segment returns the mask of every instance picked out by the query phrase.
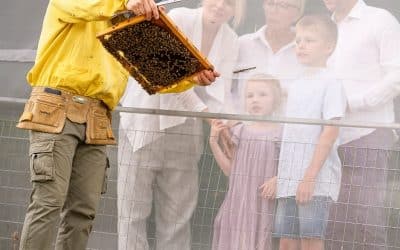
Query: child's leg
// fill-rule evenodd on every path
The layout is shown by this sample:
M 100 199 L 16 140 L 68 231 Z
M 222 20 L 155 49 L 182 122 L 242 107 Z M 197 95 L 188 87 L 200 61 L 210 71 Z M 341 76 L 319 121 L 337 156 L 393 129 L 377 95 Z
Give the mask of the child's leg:
M 299 223 L 301 242 L 301 250 L 324 250 L 324 241 L 326 228 L 328 221 L 330 205 L 331 205 L 332 201 L 329 197 L 319 196 L 315 196 L 311 201 L 305 204 L 298 206 L 299 216 Z
M 280 238 L 279 249 L 282 250 L 296 250 L 300 249 L 299 230 L 299 224 L 298 211 L 295 199 L 295 197 L 289 197 L 285 198 L 279 198 L 277 201 L 277 206 L 273 233 L 273 237 Z
M 300 240 L 296 239 L 284 238 L 282 238 L 280 239 L 279 250 L 299 250 L 300 248 Z
M 324 250 L 324 241 L 321 239 L 301 239 L 301 250 Z

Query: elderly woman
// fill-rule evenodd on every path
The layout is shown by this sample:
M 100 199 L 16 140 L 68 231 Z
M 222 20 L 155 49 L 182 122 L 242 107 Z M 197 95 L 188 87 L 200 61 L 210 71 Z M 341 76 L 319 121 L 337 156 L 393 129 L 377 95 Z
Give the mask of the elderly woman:
M 300 68 L 295 55 L 295 45 L 294 41 L 295 35 L 293 27 L 297 20 L 302 16 L 306 0 L 264 0 L 263 5 L 266 24 L 254 33 L 244 35 L 239 38 L 240 47 L 238 61 L 236 68 L 240 73 L 236 74 L 235 78 L 238 79 L 233 85 L 232 91 L 236 100 L 243 100 L 243 80 L 247 78 L 249 74 L 254 74 L 255 72 L 269 74 L 279 79 L 282 85 L 283 89 L 297 76 Z M 237 102 L 233 104 L 237 112 L 243 111 L 242 102 Z
M 203 151 L 202 126 L 202 120 L 182 117 L 173 117 L 130 114 L 121 114 L 120 137 L 118 159 L 119 170 L 118 179 L 118 216 L 119 249 L 148 249 L 146 226 L 146 221 L 150 214 L 153 202 L 155 206 L 156 240 L 156 249 L 176 249 L 183 250 L 191 248 L 190 219 L 197 203 L 198 191 L 198 162 Z M 205 87 L 195 87 L 183 93 L 148 96 L 133 80 L 122 103 L 123 106 L 163 109 L 195 111 L 208 111 L 218 112 L 223 109 L 230 89 L 230 80 L 238 52 L 237 36 L 228 23 L 233 19 L 233 23 L 239 23 L 244 5 L 244 0 L 203 0 L 202 7 L 197 9 L 179 8 L 171 10 L 169 15 L 178 26 L 209 59 L 221 75 L 213 85 Z

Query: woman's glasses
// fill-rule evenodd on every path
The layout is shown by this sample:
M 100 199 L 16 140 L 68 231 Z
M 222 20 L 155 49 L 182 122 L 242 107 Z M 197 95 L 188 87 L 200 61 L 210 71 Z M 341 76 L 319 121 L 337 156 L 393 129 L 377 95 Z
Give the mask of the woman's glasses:
M 300 10 L 300 6 L 290 3 L 289 3 L 285 1 L 267 0 L 266 3 L 267 6 L 271 8 L 275 7 L 284 10 L 288 10 L 286 9 L 292 8 Z

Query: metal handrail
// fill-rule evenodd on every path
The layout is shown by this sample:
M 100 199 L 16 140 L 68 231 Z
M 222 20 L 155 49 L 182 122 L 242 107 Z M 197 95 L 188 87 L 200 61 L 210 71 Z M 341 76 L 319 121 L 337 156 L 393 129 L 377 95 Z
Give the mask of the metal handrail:
M 390 123 L 368 122 L 356 121 L 336 120 L 307 119 L 301 118 L 280 117 L 270 116 L 258 116 L 242 114 L 215 113 L 207 112 L 201 112 L 185 111 L 175 110 L 155 109 L 143 108 L 125 107 L 117 106 L 114 111 L 117 112 L 122 112 L 140 114 L 158 115 L 171 116 L 186 117 L 208 119 L 222 119 L 227 120 L 250 121 L 272 122 L 277 123 L 290 123 L 294 124 L 317 125 L 324 125 L 345 127 L 366 128 L 371 128 L 400 129 L 400 123 Z M 0 97 L 0 102 L 22 104 L 26 103 L 27 99 L 20 98 Z

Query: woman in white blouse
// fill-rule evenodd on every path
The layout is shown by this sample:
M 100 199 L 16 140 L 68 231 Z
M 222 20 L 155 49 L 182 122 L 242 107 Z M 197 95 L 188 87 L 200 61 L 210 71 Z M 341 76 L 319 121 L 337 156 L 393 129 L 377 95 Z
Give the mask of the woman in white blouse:
M 239 100 L 242 102 L 236 102 L 234 106 L 237 112 L 243 112 L 243 108 L 241 104 L 243 103 L 244 83 L 246 78 L 256 73 L 261 73 L 271 75 L 280 80 L 283 89 L 286 89 L 291 80 L 295 79 L 299 74 L 300 66 L 296 58 L 294 37 L 295 39 L 294 25 L 303 13 L 305 5 L 305 0 L 263 0 L 263 6 L 266 24 L 254 33 L 244 35 L 239 38 L 239 50 L 238 63 L 236 67 L 238 71 L 245 70 L 233 77 L 239 80 L 233 83 L 232 90 L 235 100 Z
M 190 249 L 190 219 L 197 203 L 198 189 L 198 169 L 197 165 L 203 150 L 202 127 L 202 121 L 198 119 L 121 113 L 118 159 L 118 219 L 119 249 L 148 249 L 146 226 L 146 221 L 151 212 L 152 204 L 155 204 L 156 244 L 156 249 L 177 249 L 181 250 Z M 244 0 L 203 0 L 202 7 L 197 9 L 179 8 L 171 10 L 169 15 L 178 26 L 207 57 L 221 75 L 212 85 L 205 87 L 195 87 L 183 93 L 148 96 L 133 79 L 122 102 L 122 106 L 193 111 L 207 111 L 218 112 L 224 110 L 224 104 L 228 101 L 233 68 L 237 58 L 238 49 L 237 36 L 228 23 L 232 18 L 234 23 L 238 23 L 243 12 Z

